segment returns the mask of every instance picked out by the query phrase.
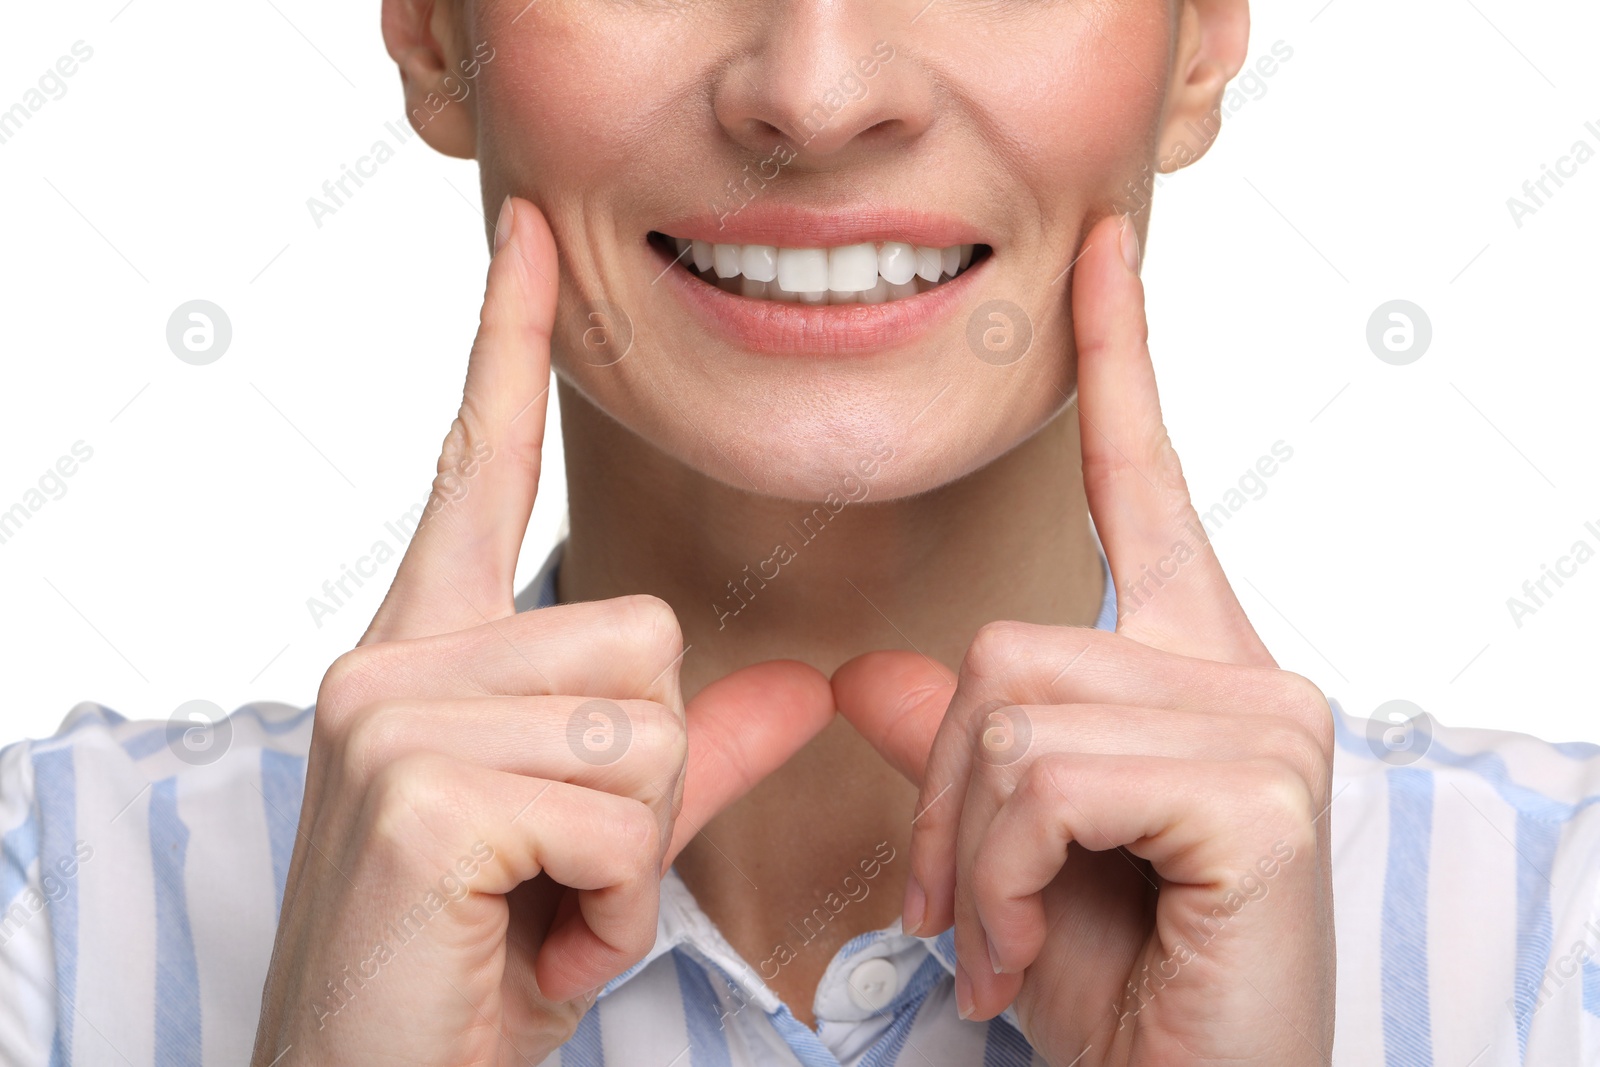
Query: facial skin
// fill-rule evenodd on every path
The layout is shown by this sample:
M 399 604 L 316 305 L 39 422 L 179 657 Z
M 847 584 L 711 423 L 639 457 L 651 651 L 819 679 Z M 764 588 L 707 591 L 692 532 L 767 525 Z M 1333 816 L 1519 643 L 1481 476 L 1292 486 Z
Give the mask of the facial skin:
M 1243 60 L 1248 19 L 1242 0 L 934 0 L 792 0 L 752 4 L 751 0 L 490 0 L 388 0 L 384 35 L 401 68 L 411 109 L 449 93 L 462 62 L 493 53 L 477 70 L 475 90 L 428 121 L 421 131 L 434 148 L 479 160 L 486 205 L 510 193 L 534 200 L 550 221 L 561 254 L 560 307 L 553 357 L 567 400 L 575 393 L 670 458 L 727 485 L 781 497 L 818 501 L 878 442 L 888 442 L 897 456 L 872 486 L 879 501 L 920 493 L 973 473 L 1036 433 L 1069 403 L 1076 385 L 1065 275 L 1092 223 L 1132 201 L 1163 163 L 1196 159 L 1226 81 Z M 756 199 L 857 218 L 881 209 L 930 210 L 959 221 L 993 251 L 952 309 L 915 340 L 861 353 L 750 353 L 690 311 L 645 236 L 727 199 L 726 184 L 778 153 L 794 154 Z M 988 300 L 1008 300 L 1024 309 L 1035 335 L 1027 357 L 1001 367 L 976 358 L 966 338 L 971 311 Z M 583 343 L 600 301 L 622 310 L 634 332 L 629 355 L 611 366 L 593 366 Z M 806 118 L 832 91 L 847 102 L 824 124 Z M 859 61 L 893 54 L 863 79 Z

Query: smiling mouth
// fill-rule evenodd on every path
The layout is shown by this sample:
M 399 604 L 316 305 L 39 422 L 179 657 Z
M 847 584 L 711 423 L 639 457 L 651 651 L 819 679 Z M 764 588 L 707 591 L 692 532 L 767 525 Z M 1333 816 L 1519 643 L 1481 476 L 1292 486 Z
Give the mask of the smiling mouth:
M 786 248 L 764 245 L 717 244 L 651 232 L 648 241 L 663 255 L 681 265 L 691 276 L 733 294 L 756 300 L 814 305 L 862 305 L 890 303 L 919 295 L 948 283 L 992 254 L 988 245 L 970 244 L 936 248 L 891 241 L 862 243 L 828 248 Z

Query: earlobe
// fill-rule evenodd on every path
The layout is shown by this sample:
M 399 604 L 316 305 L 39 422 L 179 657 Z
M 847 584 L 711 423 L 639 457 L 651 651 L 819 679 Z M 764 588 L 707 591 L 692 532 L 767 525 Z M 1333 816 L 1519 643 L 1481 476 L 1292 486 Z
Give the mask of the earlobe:
M 383 0 L 382 27 L 387 50 L 399 68 L 408 122 L 431 147 L 443 154 L 464 159 L 474 158 L 476 146 L 475 100 L 471 100 L 478 63 L 460 55 L 454 25 L 449 21 L 455 5 L 449 0 Z
M 1249 16 L 1247 0 L 1179 0 L 1179 24 L 1168 100 L 1156 163 L 1163 174 L 1183 168 L 1202 157 L 1217 137 L 1224 113 L 1222 103 L 1227 84 L 1244 64 L 1248 44 Z

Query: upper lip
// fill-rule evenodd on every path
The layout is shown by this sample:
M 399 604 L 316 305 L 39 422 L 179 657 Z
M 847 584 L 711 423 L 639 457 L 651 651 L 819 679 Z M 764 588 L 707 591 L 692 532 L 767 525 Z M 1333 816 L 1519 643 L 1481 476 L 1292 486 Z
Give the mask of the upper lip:
M 740 209 L 736 204 L 725 213 L 698 213 L 663 222 L 656 230 L 668 236 L 723 244 L 760 245 L 793 248 L 838 247 L 880 241 L 897 241 L 941 249 L 963 244 L 989 244 L 984 235 L 969 222 L 942 213 L 862 204 L 819 209 L 762 200 L 760 195 Z

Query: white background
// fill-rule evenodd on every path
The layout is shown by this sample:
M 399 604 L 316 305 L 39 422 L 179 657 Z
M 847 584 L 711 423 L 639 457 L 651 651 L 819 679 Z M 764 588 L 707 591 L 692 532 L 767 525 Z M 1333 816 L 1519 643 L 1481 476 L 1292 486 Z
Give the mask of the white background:
M 94 455 L 0 552 L 0 740 L 49 733 L 78 700 L 99 701 L 131 717 L 163 718 L 187 700 L 311 702 L 325 665 L 357 639 L 386 588 L 392 565 L 319 629 L 305 603 L 425 496 L 438 446 L 456 405 L 487 263 L 475 169 L 411 142 L 318 230 L 305 203 L 402 116 L 398 79 L 381 46 L 376 5 L 282 0 L 94 0 L 85 4 L 12 4 L 0 45 L 0 109 L 9 108 L 80 39 L 94 55 L 0 152 L 1 511 L 82 439 Z M 1598 158 L 1517 227 L 1505 201 L 1582 138 L 1600 150 L 1600 78 L 1592 56 L 1600 14 L 1593 4 L 1473 0 L 1283 0 L 1256 6 L 1252 60 L 1282 40 L 1294 53 L 1232 117 L 1214 154 L 1160 186 L 1146 269 L 1162 398 L 1199 507 L 1213 504 L 1279 439 L 1294 456 L 1215 538 L 1242 601 L 1278 658 L 1363 715 L 1390 698 L 1410 699 L 1443 721 L 1600 742 L 1592 677 L 1600 607 L 1600 559 L 1590 563 L 1517 628 L 1505 602 L 1581 538 L 1600 550 L 1596 447 Z M 232 348 L 210 367 L 179 363 L 164 341 L 170 312 L 195 297 L 221 304 L 233 322 Z M 1368 316 L 1395 297 L 1417 302 L 1433 321 L 1433 347 L 1409 367 L 1380 363 L 1364 341 Z M 555 539 L 565 495 L 556 433 L 521 571 L 530 577 Z

